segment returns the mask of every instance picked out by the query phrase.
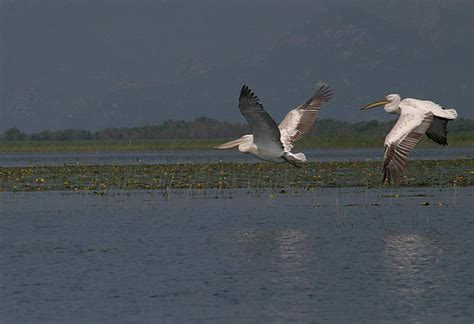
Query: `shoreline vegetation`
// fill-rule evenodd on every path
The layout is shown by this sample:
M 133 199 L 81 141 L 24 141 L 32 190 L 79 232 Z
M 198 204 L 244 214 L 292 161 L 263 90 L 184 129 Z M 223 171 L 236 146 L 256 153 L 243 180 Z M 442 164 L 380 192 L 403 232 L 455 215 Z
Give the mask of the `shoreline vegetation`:
M 319 188 L 342 187 L 388 188 L 395 187 L 461 187 L 474 185 L 474 159 L 449 161 L 411 161 L 399 183 L 394 186 L 381 183 L 381 163 L 373 161 L 355 162 L 315 162 L 307 163 L 300 169 L 284 164 L 254 163 L 171 164 L 161 165 L 77 165 L 18 167 L 0 167 L 0 191 L 46 191 L 53 190 L 76 191 L 90 191 L 94 193 L 104 193 L 110 190 L 159 190 L 164 194 L 170 190 L 244 189 L 255 190 L 267 190 L 283 193 L 288 193 L 300 190 L 314 191 Z
M 204 117 L 189 121 L 168 121 L 159 125 L 130 128 L 122 128 L 106 129 L 94 132 L 85 130 L 71 129 L 55 131 L 42 131 L 37 133 L 27 134 L 16 128 L 9 129 L 0 135 L 0 153 L 14 153 L 109 152 L 132 151 L 187 150 L 210 150 L 216 145 L 241 136 L 250 132 L 247 125 L 219 121 Z M 308 133 L 301 141 L 297 142 L 295 150 L 326 148 L 382 148 L 384 139 L 395 121 L 382 122 L 374 120 L 365 122 L 350 123 L 331 119 L 321 119 Z M 466 119 L 460 119 L 448 124 L 448 139 L 450 147 L 474 147 L 474 120 Z M 431 141 L 424 137 L 417 147 L 434 148 L 440 147 Z
M 68 141 L 0 141 L 0 153 L 68 153 L 113 152 L 126 152 L 180 150 L 213 150 L 216 145 L 220 144 L 234 138 L 223 138 L 221 139 L 187 139 L 165 140 L 138 140 Z M 383 148 L 384 142 L 384 137 L 380 138 L 363 136 L 357 137 L 327 137 L 307 137 L 297 142 L 293 151 L 309 149 L 325 149 L 329 148 L 340 149 L 363 148 Z M 449 147 L 464 148 L 474 147 L 474 135 L 461 133 L 459 134 L 449 134 Z M 417 148 L 433 148 L 442 150 L 444 148 L 436 144 L 424 137 L 417 146 Z

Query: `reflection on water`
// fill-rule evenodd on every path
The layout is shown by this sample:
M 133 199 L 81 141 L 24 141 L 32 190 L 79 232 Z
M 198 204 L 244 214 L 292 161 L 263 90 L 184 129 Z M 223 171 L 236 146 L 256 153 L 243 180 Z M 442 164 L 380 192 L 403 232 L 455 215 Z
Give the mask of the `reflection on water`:
M 246 232 L 239 235 L 238 239 L 240 246 L 242 257 L 250 262 L 257 264 L 257 268 L 262 272 L 261 284 L 263 289 L 267 290 L 267 287 L 276 287 L 278 294 L 290 296 L 294 294 L 301 295 L 311 291 L 314 287 L 313 279 L 314 274 L 311 270 L 310 264 L 314 259 L 314 255 L 308 257 L 313 253 L 308 248 L 306 242 L 309 235 L 298 229 L 277 229 L 273 230 L 265 230 Z M 268 298 L 267 306 L 275 316 L 283 318 L 290 316 L 292 314 L 303 314 L 308 312 L 308 305 L 304 303 L 297 297 L 288 299 L 284 308 L 278 299 L 271 295 L 263 295 Z
M 302 242 L 307 236 L 304 232 L 297 230 L 281 230 L 275 238 L 279 248 L 280 254 L 281 259 L 289 261 L 289 263 L 301 263 L 302 259 L 303 259 L 301 246 Z
M 248 254 L 252 254 L 256 251 L 266 251 L 265 257 L 271 266 L 275 266 L 273 270 L 280 272 L 283 280 L 292 277 L 297 280 L 301 280 L 301 274 L 304 274 L 305 267 L 307 267 L 305 254 L 307 253 L 304 241 L 307 236 L 303 231 L 294 229 L 284 229 L 278 230 L 255 232 L 250 232 L 242 233 L 239 238 L 242 245 L 242 252 Z
M 394 232 L 385 234 L 384 239 L 384 261 L 387 271 L 388 280 L 392 280 L 398 293 L 404 297 L 409 297 L 414 298 L 425 293 L 429 289 L 433 288 L 437 281 L 442 279 L 435 276 L 435 274 L 432 270 L 438 260 L 443 257 L 443 250 L 438 246 L 439 242 L 432 236 L 413 233 L 397 233 Z

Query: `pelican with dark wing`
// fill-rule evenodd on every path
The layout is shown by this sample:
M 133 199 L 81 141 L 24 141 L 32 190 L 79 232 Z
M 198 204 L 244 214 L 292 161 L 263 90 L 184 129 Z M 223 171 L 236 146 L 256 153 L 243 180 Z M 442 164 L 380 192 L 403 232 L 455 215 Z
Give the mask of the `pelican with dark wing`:
M 365 110 L 384 105 L 384 110 L 388 113 L 401 115 L 385 139 L 384 151 L 383 174 L 383 182 L 393 182 L 398 178 L 404 169 L 406 165 L 410 151 L 415 147 L 425 133 L 433 141 L 441 145 L 447 145 L 447 125 L 448 121 L 456 119 L 458 115 L 455 109 L 445 109 L 439 105 L 430 101 L 407 98 L 402 100 L 398 94 L 389 94 L 384 99 L 376 101 L 365 106 L 359 109 Z
M 317 92 L 303 104 L 290 111 L 278 126 L 271 116 L 264 110 L 257 97 L 246 85 L 242 87 L 239 98 L 239 108 L 241 113 L 247 120 L 251 128 L 252 134 L 245 135 L 238 139 L 216 146 L 217 149 L 228 149 L 238 146 L 238 150 L 243 153 L 249 153 L 262 160 L 270 162 L 280 163 L 287 162 L 295 166 L 300 167 L 298 163 L 307 161 L 304 153 L 292 153 L 293 143 L 300 139 L 310 128 L 317 118 L 322 103 L 327 102 L 332 98 L 332 90 L 325 84 L 320 83 Z

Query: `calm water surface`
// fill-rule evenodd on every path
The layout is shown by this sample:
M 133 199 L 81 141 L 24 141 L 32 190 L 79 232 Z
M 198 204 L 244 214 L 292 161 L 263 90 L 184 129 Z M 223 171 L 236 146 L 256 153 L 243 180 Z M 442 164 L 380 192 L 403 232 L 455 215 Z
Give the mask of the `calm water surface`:
M 36 193 L 0 193 L 0 321 L 5 323 L 72 322 L 142 323 L 163 322 L 300 322 L 321 321 L 368 322 L 377 321 L 472 322 L 474 318 L 474 220 L 472 212 L 474 192 L 472 188 L 377 189 L 324 189 L 287 194 L 238 190 L 197 192 L 185 191 L 168 194 L 160 191 L 119 192 L 103 194 L 50 192 Z
M 84 164 L 153 164 L 186 163 L 235 162 L 253 162 L 260 161 L 249 155 L 240 153 L 236 150 L 173 150 L 171 151 L 139 152 L 81 153 L 60 153 L 34 154 L 28 153 L 0 154 L 0 166 L 20 166 L 43 165 Z M 383 148 L 378 149 L 330 149 L 304 150 L 309 161 L 357 161 L 374 160 L 381 161 L 383 157 Z M 457 159 L 474 158 L 474 148 L 440 148 L 438 149 L 416 149 L 411 154 L 411 159 Z

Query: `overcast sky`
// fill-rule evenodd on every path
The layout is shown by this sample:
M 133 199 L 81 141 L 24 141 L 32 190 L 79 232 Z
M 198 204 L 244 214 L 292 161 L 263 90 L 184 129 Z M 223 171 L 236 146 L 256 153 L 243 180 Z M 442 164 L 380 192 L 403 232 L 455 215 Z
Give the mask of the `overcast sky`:
M 90 129 L 156 124 L 168 119 L 193 119 L 199 115 L 225 120 L 244 122 L 237 109 L 237 96 L 243 83 L 248 84 L 259 96 L 267 110 L 278 120 L 290 109 L 310 96 L 319 80 L 326 80 L 335 91 L 335 99 L 321 112 L 321 117 L 348 120 L 387 119 L 382 110 L 371 113 L 359 112 L 357 108 L 369 101 L 394 92 L 406 97 L 429 99 L 451 108 L 456 108 L 462 117 L 474 118 L 473 95 L 474 0 L 377 1 L 373 0 L 321 1 L 146 1 L 142 0 L 114 1 L 20 1 L 2 0 L 0 4 L 0 131 L 15 126 L 27 131 L 73 127 Z

